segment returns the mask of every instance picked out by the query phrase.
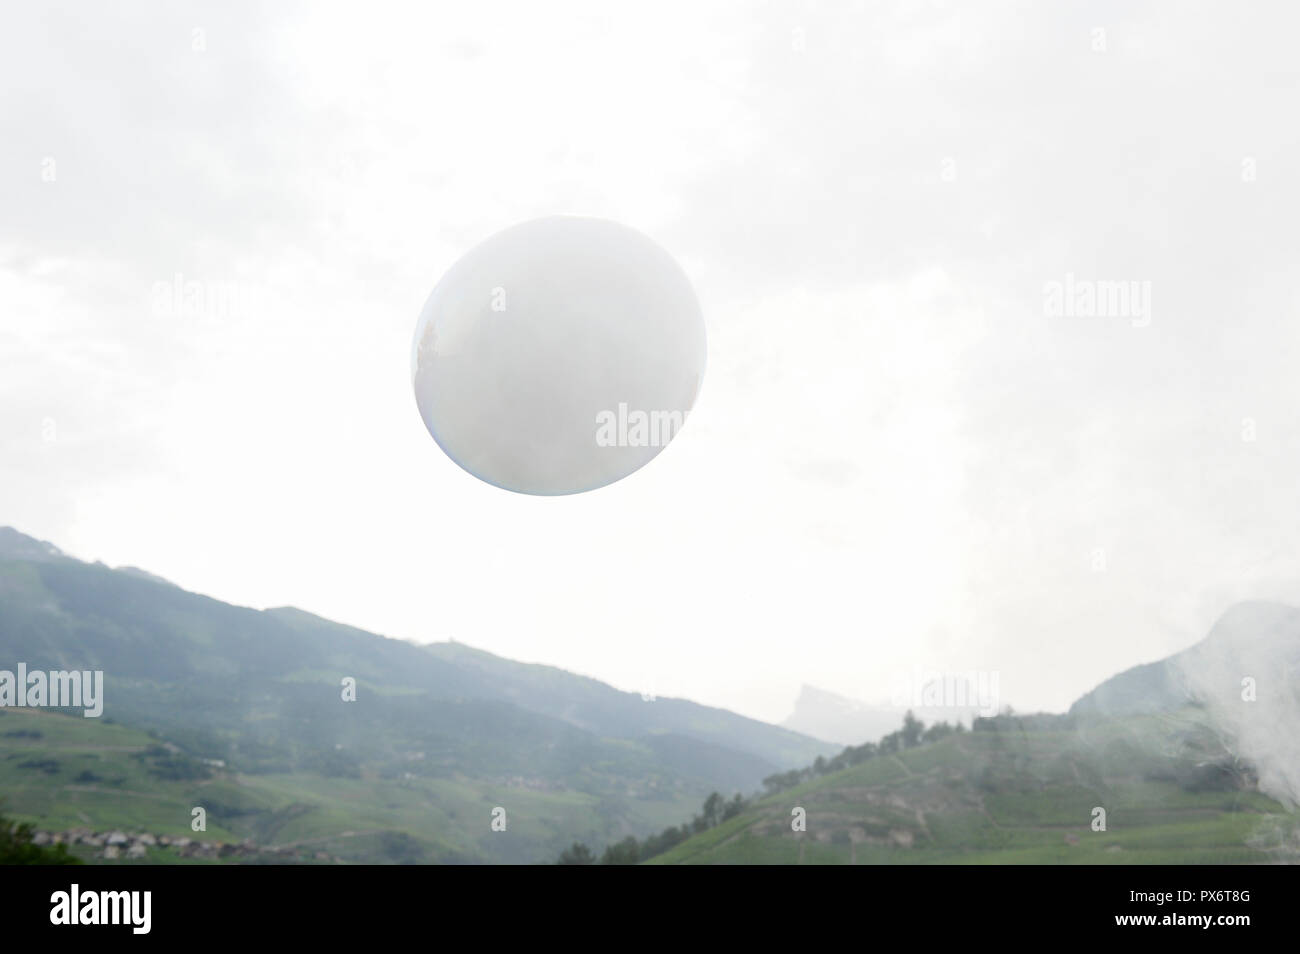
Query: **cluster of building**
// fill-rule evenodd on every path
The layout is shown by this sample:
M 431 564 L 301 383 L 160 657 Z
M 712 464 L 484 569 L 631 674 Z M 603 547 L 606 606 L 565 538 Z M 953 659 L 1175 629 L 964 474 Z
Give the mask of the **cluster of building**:
M 303 849 L 293 846 L 257 846 L 249 839 L 239 842 L 204 841 L 181 836 L 155 835 L 148 833 L 128 833 L 118 830 L 96 832 L 86 827 L 59 832 L 38 831 L 34 835 L 32 843 L 45 846 L 64 844 L 70 846 L 81 846 L 95 850 L 98 857 L 105 860 L 146 859 L 151 848 L 169 849 L 183 858 L 248 860 L 260 855 L 268 859 L 277 856 L 285 860 L 302 853 Z M 311 853 L 315 861 L 335 861 L 328 852 L 317 851 Z

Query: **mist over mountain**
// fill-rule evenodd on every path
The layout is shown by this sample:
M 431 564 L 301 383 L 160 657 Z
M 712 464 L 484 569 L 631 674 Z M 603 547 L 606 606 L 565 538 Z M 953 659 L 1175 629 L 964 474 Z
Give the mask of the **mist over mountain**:
M 1300 626 L 1300 610 L 1278 603 L 1253 601 L 1236 604 L 1224 612 L 1203 640 L 1165 659 L 1133 667 L 1109 679 L 1079 699 L 1069 712 L 1082 717 L 1121 716 L 1172 712 L 1191 704 L 1205 709 L 1229 749 L 1257 768 L 1261 790 L 1289 806 L 1300 801 Z
M 1300 803 L 1300 667 L 1300 609 L 1266 601 L 1246 601 L 1229 607 L 1200 642 L 1163 660 L 1133 667 L 1109 679 L 1079 699 L 1069 711 L 1081 717 L 1120 717 L 1139 714 L 1173 713 L 1190 704 L 1205 712 L 1226 749 L 1257 773 L 1259 789 L 1290 808 Z
M 1249 602 L 1229 607 L 1201 642 L 1166 659 L 1124 670 L 1083 696 L 1064 714 L 1014 714 L 1008 709 L 973 716 L 969 730 L 939 709 L 871 740 L 851 744 L 833 758 L 764 779 L 765 793 L 732 804 L 706 803 L 687 829 L 669 829 L 637 845 L 627 841 L 605 849 L 601 863 L 860 863 L 1180 863 L 1294 863 L 1300 856 L 1300 818 L 1294 813 L 1300 764 L 1300 695 L 1295 674 L 1300 665 L 1300 611 L 1280 604 Z M 887 719 L 888 711 L 805 686 L 790 723 L 827 735 L 877 731 L 872 719 Z
M 1278 604 L 1255 602 L 1238 604 L 1223 615 L 1203 642 L 1172 660 L 1176 676 L 1191 697 L 1204 706 L 1213 721 L 1223 731 L 1226 745 L 1258 771 L 1260 789 L 1292 808 L 1300 802 L 1300 610 Z
M 88 819 L 143 831 L 184 832 L 190 804 L 206 804 L 221 837 L 276 854 L 327 845 L 329 859 L 364 861 L 548 861 L 574 841 L 618 846 L 689 820 L 701 804 L 714 806 L 670 838 L 660 861 L 1170 860 L 1228 861 L 1294 857 L 1300 738 L 1295 672 L 1300 666 L 1300 610 L 1266 602 L 1231 606 L 1202 641 L 1167 659 L 1126 669 L 1081 697 L 1065 715 L 995 715 L 974 705 L 869 705 L 805 685 L 785 726 L 778 727 L 684 700 L 643 697 L 552 667 L 514 662 L 454 641 L 423 646 L 372 634 L 289 607 L 252 611 L 188 592 L 142 570 L 86 563 L 10 528 L 0 528 L 0 668 L 104 670 L 104 720 L 32 710 L 0 710 L 0 785 L 16 814 L 56 830 Z M 1111 812 L 1113 834 L 1076 852 L 1079 831 L 1097 805 Z M 493 838 L 485 821 L 496 805 L 513 812 L 512 838 Z M 808 812 L 808 842 L 788 830 L 791 803 Z M 343 702 L 339 686 L 355 678 L 356 702 Z M 989 704 L 964 683 L 954 698 Z M 918 672 L 913 694 L 936 689 Z M 714 792 L 735 793 L 721 812 Z M 902 725 L 910 708 L 925 724 Z
M 810 685 L 803 685 L 796 699 L 793 712 L 780 724 L 794 731 L 841 745 L 850 745 L 877 739 L 899 727 L 903 720 L 903 713 L 890 707 L 869 705 Z
M 979 705 L 980 693 L 975 681 L 960 675 L 934 673 L 929 675 L 919 671 L 915 675 L 915 686 L 902 685 L 897 702 L 871 704 L 808 685 L 802 686 L 793 711 L 781 724 L 794 731 L 841 745 L 856 745 L 877 740 L 900 727 L 908 710 L 924 721 L 962 722 L 968 726 L 977 715 L 992 715 L 997 710 L 986 711 Z M 956 700 L 945 705 L 928 704 L 930 697 L 939 698 L 946 692 Z

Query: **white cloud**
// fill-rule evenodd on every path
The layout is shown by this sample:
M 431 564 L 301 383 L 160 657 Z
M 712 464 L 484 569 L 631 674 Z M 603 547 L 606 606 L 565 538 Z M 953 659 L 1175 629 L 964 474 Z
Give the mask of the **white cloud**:
M 294 604 L 399 637 L 446 638 L 779 720 L 803 681 L 861 696 L 884 692 L 888 673 L 912 666 L 1003 671 L 1002 695 L 1018 707 L 1062 707 L 1111 672 L 1193 642 L 1232 598 L 1297 599 L 1295 476 L 1296 245 L 1281 210 L 1296 205 L 1296 134 L 1285 122 L 1298 87 L 1287 6 L 1231 17 L 1154 5 L 1104 4 L 1073 11 L 1009 4 L 864 6 L 655 5 L 635 14 L 601 5 L 345 6 L 14 10 L 0 45 L 0 472 L 6 491 L 0 519 L 86 557 L 139 565 L 221 598 L 258 605 Z M 536 501 L 480 485 L 444 458 L 422 428 L 408 381 L 410 333 L 430 287 L 463 250 L 510 223 L 558 211 L 605 215 L 642 230 L 675 253 L 695 280 L 710 328 L 710 366 L 691 422 L 657 460 L 629 480 L 581 498 Z M 1046 318 L 1041 289 L 1065 276 L 1152 281 L 1151 326 Z M 175 277 L 255 289 L 257 309 L 235 315 L 157 315 L 151 290 Z M 57 181 L 40 180 L 45 156 L 57 157 Z M 1107 52 L 1090 48 L 1095 26 L 1107 28 Z M 1258 440 L 1241 441 L 1244 417 L 1258 421 Z M 1242 158 L 1255 158 L 1256 181 L 1242 182 Z M 191 49 L 192 28 L 206 29 L 206 51 Z

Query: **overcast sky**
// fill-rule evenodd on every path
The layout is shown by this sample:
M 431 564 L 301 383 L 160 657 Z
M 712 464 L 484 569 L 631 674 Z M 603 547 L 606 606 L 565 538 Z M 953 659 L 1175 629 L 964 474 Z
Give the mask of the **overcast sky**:
M 640 4 L 369 4 L 5 4 L 0 70 L 0 520 L 86 559 L 141 566 L 196 591 L 257 608 L 289 604 L 385 634 L 423 641 L 453 638 L 499 653 L 780 721 L 804 682 L 862 699 L 883 698 L 900 669 L 998 670 L 1003 702 L 1058 711 L 1109 674 L 1193 643 L 1235 599 L 1300 600 L 1300 279 L 1297 12 L 1293 4 L 1076 3 Z M 709 365 L 694 413 L 672 445 L 631 478 L 586 495 L 546 499 L 505 493 L 462 472 L 428 437 L 411 394 L 410 347 L 418 311 L 442 272 L 478 241 L 523 219 L 564 212 L 608 217 L 644 232 L 672 253 L 694 281 L 709 331 Z M 1150 307 L 1091 317 L 1053 312 L 1049 288 L 1136 281 Z

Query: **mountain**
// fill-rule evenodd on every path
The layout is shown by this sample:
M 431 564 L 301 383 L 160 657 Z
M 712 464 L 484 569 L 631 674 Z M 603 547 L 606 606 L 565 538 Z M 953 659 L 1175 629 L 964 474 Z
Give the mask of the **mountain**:
M 228 788 L 231 814 L 217 820 L 231 833 L 253 838 L 274 828 L 279 838 L 331 830 L 320 817 L 335 810 L 340 831 L 352 824 L 345 793 L 364 787 L 372 798 L 394 803 L 424 799 L 427 821 L 403 814 L 397 832 L 418 841 L 417 860 L 540 860 L 578 833 L 593 838 L 644 832 L 688 810 L 712 790 L 747 791 L 772 772 L 805 763 L 834 748 L 797 733 L 685 700 L 649 700 L 552 667 L 517 663 L 456 643 L 422 646 L 383 637 L 289 608 L 255 611 L 194 594 L 135 569 L 116 569 L 71 559 L 52 545 L 0 528 L 0 669 L 103 670 L 105 718 L 98 720 L 41 713 L 39 738 L 67 735 L 75 751 L 102 753 L 103 765 L 74 769 L 25 735 L 13 736 L 25 762 L 45 767 L 1 780 L 15 816 L 47 803 L 58 817 L 120 813 L 128 782 L 152 765 L 152 784 L 183 783 L 176 800 Z M 492 837 L 486 810 L 513 805 L 520 809 L 511 838 Z M 126 728 L 147 734 L 121 746 L 95 743 L 96 733 Z M 296 818 L 277 828 L 267 820 L 290 790 Z M 127 780 L 83 793 L 74 781 L 77 774 Z M 481 831 L 464 832 L 466 805 L 483 804 Z M 141 753 L 149 737 L 173 754 L 161 760 Z M 356 701 L 343 701 L 343 680 L 355 679 Z M 459 805 L 455 819 L 441 810 L 439 799 Z M 136 749 L 124 760 L 109 753 L 115 748 Z M 160 828 L 188 822 L 186 817 L 159 821 Z
M 1084 734 L 1065 716 L 1030 717 L 1002 716 L 977 720 L 975 730 L 957 732 L 890 753 L 877 753 L 836 771 L 809 774 L 797 784 L 748 801 L 741 810 L 648 859 L 653 864 L 1226 864 L 1300 861 L 1300 824 L 1295 813 L 1257 789 L 1254 777 L 1221 748 L 1202 714 L 1188 711 L 1172 722 L 1147 715 L 1101 721 Z M 1098 818 L 1106 822 L 1104 831 L 1092 827 Z
M 1201 642 L 1166 659 L 1126 670 L 1085 695 L 1065 715 L 1003 715 L 974 719 L 971 731 L 940 726 L 890 734 L 879 743 L 850 747 L 834 758 L 764 780 L 767 792 L 719 812 L 707 809 L 683 830 L 670 830 L 621 854 L 656 863 L 907 863 L 1300 863 L 1300 617 L 1300 610 L 1278 604 L 1253 602 L 1230 607 Z
M 873 706 L 809 685 L 803 685 L 797 698 L 793 712 L 780 724 L 794 731 L 841 745 L 849 745 L 876 739 L 898 728 L 903 722 L 903 711 L 883 706 Z
M 1228 740 L 1235 755 L 1252 766 L 1258 775 L 1258 788 L 1291 807 L 1300 802 L 1300 609 L 1269 602 L 1244 602 L 1227 609 L 1203 640 L 1168 659 L 1128 670 L 1108 680 L 1074 704 L 1070 712 L 1083 719 L 1139 713 L 1167 713 L 1189 703 L 1205 711 L 1212 725 Z
M 781 723 L 784 727 L 808 736 L 843 745 L 854 745 L 877 740 L 902 726 L 905 714 L 909 710 L 924 721 L 961 721 L 967 724 L 981 712 L 976 705 L 927 705 L 927 693 L 936 694 L 955 689 L 962 699 L 978 700 L 978 690 L 973 681 L 949 676 L 945 686 L 943 674 L 932 674 L 933 682 L 927 682 L 924 673 L 917 673 L 916 688 L 903 687 L 898 705 L 868 704 L 809 685 L 802 686 L 793 713 Z
M 1168 711 L 1189 704 L 1212 687 L 1240 690 L 1240 678 L 1266 679 L 1282 673 L 1286 667 L 1300 672 L 1300 610 L 1281 604 L 1265 602 L 1246 602 L 1233 605 L 1219 618 L 1205 638 L 1189 648 L 1160 661 L 1135 666 L 1103 682 L 1070 706 L 1071 715 L 1124 715 Z
M 0 558 L 17 560 L 46 561 L 64 559 L 64 554 L 52 544 L 29 537 L 10 527 L 0 527 Z

